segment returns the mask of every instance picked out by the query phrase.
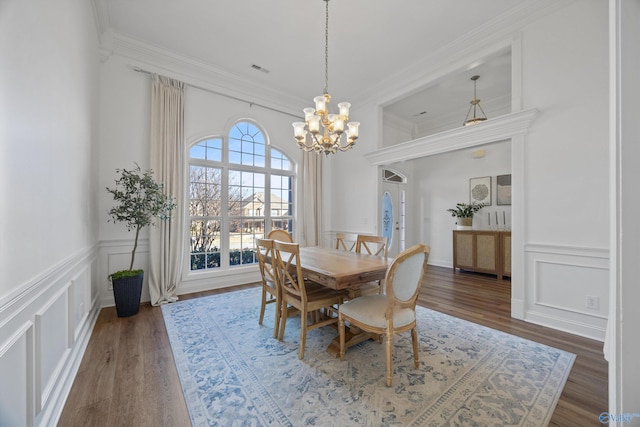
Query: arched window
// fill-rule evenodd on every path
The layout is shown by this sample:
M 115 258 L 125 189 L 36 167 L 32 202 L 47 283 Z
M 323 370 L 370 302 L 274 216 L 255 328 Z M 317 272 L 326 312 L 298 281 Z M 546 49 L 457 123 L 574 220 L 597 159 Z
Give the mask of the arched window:
M 242 121 L 235 124 L 226 137 L 210 137 L 198 141 L 189 149 L 190 180 L 189 185 L 190 254 L 189 261 L 191 271 L 203 271 L 256 263 L 255 250 L 255 239 L 264 237 L 272 228 L 284 229 L 292 234 L 294 208 L 293 189 L 295 174 L 293 163 L 286 155 L 268 143 L 263 132 L 254 123 Z

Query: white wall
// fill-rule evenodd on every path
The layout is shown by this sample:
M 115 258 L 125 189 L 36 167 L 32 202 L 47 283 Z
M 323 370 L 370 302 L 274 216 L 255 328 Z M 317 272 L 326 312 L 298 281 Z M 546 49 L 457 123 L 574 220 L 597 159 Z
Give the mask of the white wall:
M 378 221 L 378 186 L 379 178 L 377 168 L 370 165 L 363 155 L 374 150 L 380 145 L 382 116 L 380 109 L 375 105 L 367 104 L 365 105 L 353 105 L 350 114 L 350 120 L 361 122 L 359 138 L 354 148 L 346 152 L 342 152 L 326 158 L 323 174 L 324 182 L 324 198 L 323 203 L 325 238 L 325 244 L 330 244 L 331 235 L 338 231 L 368 234 L 377 234 L 380 229 Z
M 76 0 L 25 0 L 2 2 L 0 7 L 0 203 L 0 269 L 3 275 L 0 287 L 0 425 L 54 425 L 79 364 L 99 308 L 95 283 L 97 233 L 96 226 L 94 159 L 96 155 L 98 116 L 98 47 L 97 34 L 91 2 Z
M 498 206 L 496 196 L 497 192 L 496 175 L 511 174 L 511 141 L 506 141 L 475 148 L 456 151 L 414 160 L 414 174 L 411 179 L 416 182 L 414 191 L 410 196 L 416 205 L 415 212 L 418 221 L 415 233 L 420 235 L 425 243 L 431 245 L 430 264 L 449 267 L 453 266 L 452 230 L 456 228 L 456 218 L 452 217 L 446 210 L 454 207 L 457 202 L 469 203 L 469 178 L 490 176 L 492 187 L 492 204 L 481 209 L 474 217 L 473 229 L 488 229 L 489 220 L 487 215 L 491 215 L 491 223 L 495 230 L 495 216 L 497 212 L 501 227 L 503 223 L 503 211 L 507 226 L 511 226 L 511 206 Z M 473 158 L 473 152 L 478 149 L 485 149 L 486 155 L 482 158 Z
M 591 0 L 574 3 L 524 29 L 522 37 L 522 97 L 524 109 L 536 108 L 541 112 L 526 139 L 524 150 L 524 207 L 525 294 L 523 304 L 527 320 L 603 340 L 608 308 L 608 173 L 608 83 L 607 6 L 605 2 Z M 587 295 L 599 298 L 599 308 L 587 310 L 585 303 Z

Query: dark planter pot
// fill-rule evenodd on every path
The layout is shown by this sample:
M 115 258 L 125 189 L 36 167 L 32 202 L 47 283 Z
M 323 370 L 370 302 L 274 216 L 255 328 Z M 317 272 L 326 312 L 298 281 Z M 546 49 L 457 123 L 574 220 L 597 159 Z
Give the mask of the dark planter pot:
M 128 317 L 137 314 L 139 310 L 144 274 L 142 273 L 136 276 L 126 277 L 112 280 L 113 290 L 116 308 L 118 317 Z

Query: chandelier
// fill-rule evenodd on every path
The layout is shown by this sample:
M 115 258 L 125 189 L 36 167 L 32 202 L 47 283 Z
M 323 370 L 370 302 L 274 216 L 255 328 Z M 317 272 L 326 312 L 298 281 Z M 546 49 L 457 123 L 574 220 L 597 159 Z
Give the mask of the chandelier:
M 470 106 L 467 115 L 463 124 L 465 126 L 476 124 L 483 121 L 487 120 L 486 115 L 480 105 L 480 101 L 476 95 L 476 82 L 480 77 L 479 75 L 475 75 L 470 78 L 474 83 L 474 98 L 470 102 Z M 482 112 L 482 116 L 478 117 L 476 116 L 477 108 Z M 473 117 L 469 119 L 469 115 L 473 109 Z
M 294 135 L 300 148 L 305 151 L 313 151 L 317 153 L 334 154 L 339 150 L 346 151 L 352 148 L 358 138 L 358 132 L 359 122 L 348 122 L 350 103 L 342 102 L 338 104 L 338 114 L 329 114 L 329 105 L 331 98 L 328 92 L 328 35 L 329 13 L 328 0 L 324 0 L 326 5 L 325 22 L 325 83 L 323 95 L 314 98 L 315 108 L 310 107 L 304 109 L 305 121 L 293 123 Z M 347 141 L 345 144 L 342 137 L 345 133 L 345 123 L 347 127 Z

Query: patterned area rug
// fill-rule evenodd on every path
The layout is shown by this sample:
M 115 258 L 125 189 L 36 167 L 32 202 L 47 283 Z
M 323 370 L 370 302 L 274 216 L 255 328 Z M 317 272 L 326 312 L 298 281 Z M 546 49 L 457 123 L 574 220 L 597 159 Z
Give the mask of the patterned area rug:
M 187 404 L 194 426 L 451 426 L 547 426 L 575 358 L 573 354 L 420 307 L 417 312 L 419 337 L 420 369 L 414 369 L 410 333 L 395 335 L 393 356 L 393 388 L 385 386 L 385 353 L 383 344 L 367 341 L 349 349 L 343 362 L 325 351 L 338 332 L 329 326 L 308 332 L 305 360 L 298 360 L 299 316 L 288 319 L 284 341 L 273 339 L 273 305 L 268 306 L 263 326 L 258 325 L 260 289 L 256 288 L 163 305 L 162 310 Z

